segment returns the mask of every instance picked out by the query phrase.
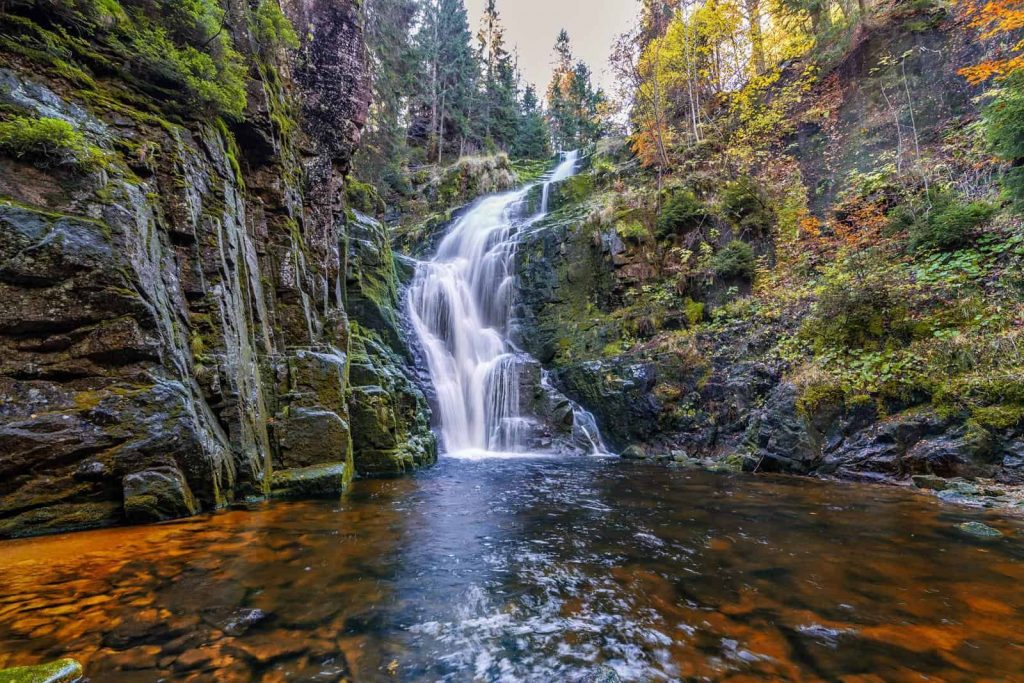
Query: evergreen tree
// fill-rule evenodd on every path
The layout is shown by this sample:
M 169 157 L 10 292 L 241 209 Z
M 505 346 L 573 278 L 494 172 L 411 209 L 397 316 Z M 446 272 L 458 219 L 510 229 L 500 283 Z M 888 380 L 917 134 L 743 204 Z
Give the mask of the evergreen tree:
M 485 143 L 494 145 L 507 151 L 515 140 L 519 122 L 516 76 L 512 56 L 505 47 L 504 29 L 501 23 L 495 0 L 488 0 L 477 37 L 478 41 L 483 83 L 481 115 L 482 137 Z
M 360 178 L 380 188 L 401 192 L 407 190 L 406 169 L 409 153 L 406 142 L 408 125 L 406 117 L 410 99 L 417 94 L 422 77 L 421 54 L 410 37 L 420 11 L 418 0 L 365 0 L 364 6 L 367 45 L 369 51 L 372 82 L 372 102 L 365 131 L 355 164 Z
M 478 64 L 472 47 L 467 12 L 463 0 L 428 0 L 416 42 L 422 54 L 426 68 L 424 90 L 417 104 L 416 120 L 410 133 L 412 137 L 431 148 L 433 160 L 441 161 L 446 153 L 462 154 L 475 143 L 472 137 L 472 123 L 477 92 Z
M 551 146 L 551 133 L 541 108 L 533 86 L 528 84 L 523 95 L 521 105 L 521 116 L 512 153 L 516 158 L 541 159 L 550 157 L 552 153 Z
M 595 140 L 603 131 L 598 116 L 599 107 L 605 99 L 603 93 L 593 90 L 590 69 L 582 62 L 574 62 L 568 33 L 563 29 L 556 40 L 555 49 L 556 62 L 552 79 L 547 92 L 549 118 L 555 145 L 562 149 L 578 148 Z

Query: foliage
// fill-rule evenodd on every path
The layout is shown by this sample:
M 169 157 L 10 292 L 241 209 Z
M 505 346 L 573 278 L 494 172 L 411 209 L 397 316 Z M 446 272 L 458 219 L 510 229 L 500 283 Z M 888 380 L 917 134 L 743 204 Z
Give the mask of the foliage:
M 682 234 L 700 227 L 710 220 L 709 209 L 703 204 L 690 189 L 680 189 L 671 194 L 664 204 L 658 217 L 657 228 L 657 235 L 658 239 L 664 239 L 673 235 Z
M 984 114 L 987 138 L 992 149 L 1000 157 L 1010 163 L 1010 168 L 1004 176 L 1003 183 L 1018 209 L 1024 211 L 1024 70 L 1018 70 L 1007 77 L 992 94 L 992 100 L 985 110 Z
M 801 328 L 801 336 L 811 342 L 819 354 L 830 350 L 847 351 L 857 350 L 876 351 L 905 344 L 910 338 L 912 331 L 907 309 L 896 293 L 893 283 L 880 274 L 859 269 L 851 270 L 838 268 L 830 274 L 828 282 L 822 287 L 814 311 Z
M 272 53 L 283 47 L 294 50 L 300 48 L 300 41 L 292 24 L 283 12 L 277 0 L 260 0 L 255 16 L 256 22 L 256 38 L 264 49 Z
M 776 217 L 767 197 L 762 188 L 749 176 L 743 176 L 727 184 L 722 193 L 721 198 L 723 215 L 735 225 L 741 234 L 759 237 L 769 234 Z
M 89 143 L 83 134 L 77 130 L 68 122 L 53 118 L 16 117 L 10 120 L 0 122 L 0 150 L 11 156 L 18 158 L 26 158 L 41 166 L 56 165 L 71 165 L 87 170 L 102 165 L 106 156 L 101 149 Z
M 733 240 L 715 254 L 712 264 L 715 274 L 720 277 L 729 279 L 733 278 L 749 280 L 753 279 L 756 267 L 756 259 L 753 249 L 748 243 L 738 240 Z
M 996 209 L 985 201 L 961 202 L 947 192 L 929 192 L 931 207 L 902 204 L 895 207 L 889 212 L 889 223 L 893 230 L 907 230 L 911 247 L 917 251 L 952 251 L 967 246 L 979 227 L 990 220 Z
M 1019 32 L 1024 26 L 1024 2 L 1020 0 L 963 0 L 963 5 L 971 26 L 981 31 L 981 38 L 986 39 L 1009 34 L 1014 40 L 1009 55 L 987 60 L 977 64 L 963 68 L 960 72 L 974 85 L 995 77 L 1002 77 L 1024 69 L 1024 39 L 1020 39 Z

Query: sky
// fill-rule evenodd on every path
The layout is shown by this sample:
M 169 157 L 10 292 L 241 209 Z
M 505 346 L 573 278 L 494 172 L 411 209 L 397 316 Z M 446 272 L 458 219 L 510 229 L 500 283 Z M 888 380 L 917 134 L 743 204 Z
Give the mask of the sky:
M 608 59 L 614 39 L 633 25 L 640 6 L 639 0 L 497 0 L 497 6 L 502 22 L 506 28 L 506 40 L 510 47 L 518 46 L 520 69 L 526 82 L 535 84 L 542 95 L 548 83 L 554 59 L 553 47 L 559 31 L 564 27 L 569 33 L 574 55 L 588 64 L 594 73 L 596 84 L 613 94 L 614 89 L 608 66 Z M 474 36 L 479 28 L 481 16 L 487 0 L 466 0 L 471 30 Z

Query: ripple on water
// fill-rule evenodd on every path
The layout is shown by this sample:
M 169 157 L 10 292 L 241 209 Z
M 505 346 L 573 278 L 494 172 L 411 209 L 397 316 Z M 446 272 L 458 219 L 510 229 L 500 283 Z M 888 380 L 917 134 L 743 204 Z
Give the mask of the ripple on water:
M 1021 680 L 1024 660 L 1024 565 L 1019 522 L 950 507 L 902 491 L 781 478 L 712 475 L 625 464 L 609 459 L 516 458 L 443 460 L 436 468 L 407 479 L 358 483 L 342 503 L 279 503 L 176 523 L 5 543 L 0 554 L 0 667 L 70 656 L 81 658 L 94 681 L 139 683 L 157 680 L 585 681 L 610 667 L 625 681 L 698 680 Z M 966 521 L 983 521 L 1005 533 L 991 542 L 968 538 L 955 528 Z

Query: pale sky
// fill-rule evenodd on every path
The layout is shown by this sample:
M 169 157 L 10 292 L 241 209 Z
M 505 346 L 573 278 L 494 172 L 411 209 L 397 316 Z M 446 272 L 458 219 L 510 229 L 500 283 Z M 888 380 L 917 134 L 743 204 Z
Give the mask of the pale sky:
M 608 59 L 612 45 L 617 36 L 631 28 L 639 11 L 639 0 L 497 0 L 497 6 L 502 22 L 506 29 L 506 40 L 510 48 L 519 47 L 519 64 L 524 80 L 537 86 L 538 94 L 542 97 L 550 78 L 553 61 L 553 47 L 559 31 L 564 27 L 569 33 L 574 55 L 588 64 L 594 73 L 595 84 L 614 94 L 613 82 L 608 71 Z M 466 0 L 471 30 L 475 38 L 487 0 Z

